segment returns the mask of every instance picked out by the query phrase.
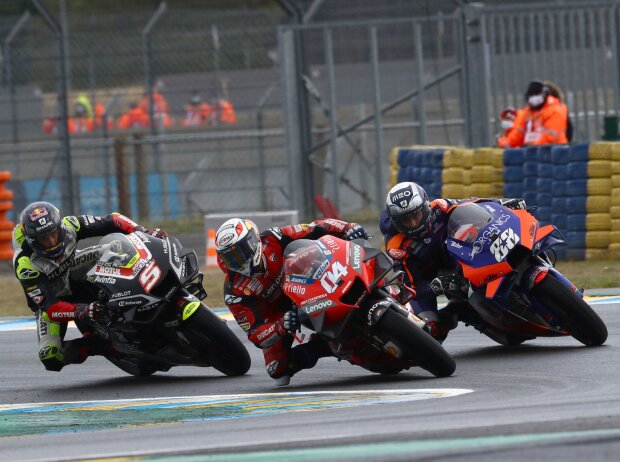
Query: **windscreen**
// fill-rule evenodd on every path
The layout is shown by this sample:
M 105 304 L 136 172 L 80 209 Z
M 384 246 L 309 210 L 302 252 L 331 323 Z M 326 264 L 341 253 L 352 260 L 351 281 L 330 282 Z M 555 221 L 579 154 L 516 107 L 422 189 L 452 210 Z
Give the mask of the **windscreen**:
M 302 239 L 291 243 L 287 246 L 285 256 L 284 271 L 287 276 L 294 276 L 307 279 L 316 279 L 322 274 L 329 264 L 328 258 L 321 247 L 319 242 L 315 241 Z
M 476 240 L 480 231 L 486 227 L 493 219 L 492 215 L 480 205 L 473 203 L 457 207 L 452 213 L 449 219 L 448 226 L 448 236 L 463 242 L 472 243 Z
M 99 243 L 100 247 L 98 261 L 98 265 L 103 266 L 119 268 L 129 268 L 135 264 L 139 259 L 139 254 L 137 250 L 131 242 L 125 235 L 118 233 L 113 233 L 102 238 Z

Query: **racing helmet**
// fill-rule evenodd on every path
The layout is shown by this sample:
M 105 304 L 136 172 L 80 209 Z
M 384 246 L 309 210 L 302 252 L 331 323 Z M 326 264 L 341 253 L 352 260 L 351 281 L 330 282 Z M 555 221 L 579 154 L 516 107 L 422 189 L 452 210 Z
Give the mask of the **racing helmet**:
M 65 249 L 66 243 L 66 234 L 62 224 L 62 218 L 58 209 L 53 204 L 46 202 L 40 201 L 29 204 L 22 212 L 20 218 L 20 223 L 23 229 L 25 240 L 34 252 L 48 258 L 55 259 L 62 255 Z
M 232 218 L 223 223 L 216 232 L 215 241 L 216 251 L 221 260 L 228 270 L 250 277 L 263 272 L 262 264 L 262 245 L 258 228 L 256 224 L 251 220 L 238 218 Z
M 407 237 L 415 240 L 423 238 L 428 233 L 430 226 L 429 218 L 431 209 L 428 196 L 425 190 L 415 182 L 402 182 L 397 184 L 388 192 L 386 200 L 386 210 L 393 224 L 398 231 Z

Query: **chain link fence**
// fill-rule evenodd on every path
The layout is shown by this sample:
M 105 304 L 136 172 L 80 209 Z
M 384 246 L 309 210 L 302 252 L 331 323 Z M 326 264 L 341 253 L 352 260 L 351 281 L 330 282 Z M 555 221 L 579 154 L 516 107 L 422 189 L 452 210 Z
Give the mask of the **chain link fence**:
M 389 177 L 389 152 L 393 146 L 414 145 L 491 145 L 498 128 L 496 115 L 508 105 L 520 106 L 527 81 L 533 78 L 551 79 L 564 90 L 575 127 L 575 140 L 591 140 L 600 137 L 602 116 L 618 112 L 618 4 L 617 0 L 572 1 L 502 5 L 471 5 L 454 11 L 454 2 L 438 1 L 436 6 L 400 0 L 388 9 L 401 17 L 389 19 L 368 19 L 386 11 L 387 6 L 366 0 L 353 12 L 345 1 L 316 2 L 298 1 L 306 15 L 295 24 L 280 9 L 226 10 L 183 9 L 171 2 L 152 8 L 92 15 L 67 11 L 66 17 L 54 10 L 49 18 L 40 10 L 0 18 L 2 49 L 0 99 L 0 164 L 14 173 L 10 186 L 16 193 L 16 209 L 37 198 L 59 202 L 65 213 L 123 211 L 142 220 L 173 220 L 207 212 L 298 209 L 302 218 L 316 216 L 315 199 L 329 196 L 343 213 L 381 209 Z M 64 92 L 68 111 L 67 140 L 61 134 Z M 450 12 L 437 12 L 449 3 Z
M 59 51 L 61 41 L 38 12 L 0 18 L 0 36 L 3 40 L 0 97 L 0 162 L 14 174 L 10 185 L 16 193 L 16 210 L 33 200 L 46 199 L 62 205 L 64 211 L 103 213 L 121 208 L 128 214 L 151 220 L 173 219 L 214 210 L 246 210 L 287 208 L 288 173 L 283 152 L 283 142 L 279 71 L 277 67 L 277 26 L 283 19 L 278 8 L 262 10 L 185 10 L 161 3 L 158 9 L 93 15 L 68 11 L 65 19 L 58 11 L 47 12 L 61 24 L 66 20 L 63 61 Z M 62 144 L 59 97 L 62 88 L 67 93 L 69 145 Z M 64 63 L 67 77 L 60 81 L 60 68 Z M 64 159 L 70 154 L 70 173 Z

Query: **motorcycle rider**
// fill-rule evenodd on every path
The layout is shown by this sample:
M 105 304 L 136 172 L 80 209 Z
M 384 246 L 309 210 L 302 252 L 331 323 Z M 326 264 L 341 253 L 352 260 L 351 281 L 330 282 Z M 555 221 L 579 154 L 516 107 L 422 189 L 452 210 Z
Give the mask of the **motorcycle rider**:
M 449 331 L 455 328 L 459 319 L 476 326 L 475 319 L 471 318 L 473 310 L 466 310 L 468 304 L 451 300 L 446 307 L 438 311 L 437 306 L 437 295 L 445 292 L 450 300 L 450 294 L 459 294 L 468 287 L 463 285 L 463 279 L 452 277 L 457 268 L 456 264 L 447 254 L 444 245 L 447 234 L 447 225 L 450 214 L 455 205 L 471 202 L 494 202 L 513 209 L 525 209 L 526 205 L 524 200 L 519 198 L 497 198 L 437 199 L 430 202 L 426 192 L 421 186 L 413 182 L 402 182 L 395 185 L 387 194 L 386 205 L 380 216 L 380 229 L 384 237 L 387 252 L 405 272 L 405 283 L 418 293 L 412 303 L 414 313 L 426 321 L 429 333 L 439 341 L 445 340 Z
M 250 341 L 263 351 L 267 373 L 275 379 L 278 386 L 286 386 L 294 374 L 300 370 L 313 367 L 320 357 L 331 356 L 331 350 L 317 335 L 311 335 L 309 342 L 292 347 L 294 333 L 300 326 L 297 311 L 293 309 L 292 301 L 284 294 L 283 251 L 290 242 L 300 239 L 316 239 L 327 234 L 350 240 L 369 237 L 361 225 L 333 219 L 321 219 L 308 224 L 289 225 L 281 228 L 275 227 L 260 233 L 255 223 L 248 219 L 232 218 L 223 223 L 216 232 L 215 243 L 219 266 L 226 275 L 224 286 L 224 300 L 239 325 L 246 333 Z
M 103 307 L 93 300 L 98 296 L 82 280 L 86 273 L 98 258 L 98 246 L 77 250 L 77 242 L 83 239 L 118 232 L 126 234 L 136 231 L 143 231 L 155 237 L 164 238 L 168 235 L 160 229 L 149 230 L 118 213 L 113 213 L 104 217 L 88 215 L 62 217 L 59 210 L 50 202 L 32 202 L 21 212 L 20 219 L 13 232 L 13 243 L 15 250 L 13 261 L 15 273 L 25 293 L 28 305 L 36 315 L 39 346 L 39 359 L 48 371 L 60 371 L 65 365 L 83 363 L 88 356 L 109 353 L 107 342 L 89 333 L 85 333 L 81 338 L 64 341 L 68 320 L 83 321 L 100 319 Z

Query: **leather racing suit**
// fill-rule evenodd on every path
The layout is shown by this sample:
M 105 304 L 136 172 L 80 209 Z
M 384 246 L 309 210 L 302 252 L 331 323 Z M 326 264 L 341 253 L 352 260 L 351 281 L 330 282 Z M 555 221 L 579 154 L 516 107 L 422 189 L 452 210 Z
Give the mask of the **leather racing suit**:
M 456 205 L 471 202 L 489 202 L 500 203 L 502 199 L 488 198 L 481 199 L 475 198 L 467 199 L 435 199 L 430 204 L 431 209 L 428 219 L 428 231 L 421 240 L 415 240 L 409 239 L 395 228 L 386 210 L 381 213 L 379 223 L 388 254 L 396 261 L 396 267 L 405 271 L 405 284 L 415 289 L 417 295 L 411 302 L 415 314 L 428 321 L 432 327 L 431 334 L 442 341 L 447 334 L 448 330 L 455 328 L 458 321 L 455 317 L 452 307 L 438 311 L 436 294 L 431 287 L 431 282 L 442 272 L 451 273 L 457 270 L 457 263 L 448 256 L 444 243 L 447 237 L 447 226 L 451 211 Z
M 89 237 L 102 236 L 116 232 L 128 233 L 145 229 L 120 213 L 113 213 L 104 217 L 88 215 L 66 216 L 62 218 L 65 245 L 64 254 L 53 260 L 34 252 L 26 241 L 22 225 L 18 224 L 13 230 L 13 242 L 16 249 L 13 259 L 15 273 L 25 293 L 28 305 L 36 315 L 39 346 L 39 358 L 47 370 L 59 371 L 67 364 L 82 363 L 87 356 L 106 353 L 108 346 L 104 341 L 87 332 L 80 338 L 64 342 L 68 321 L 75 318 L 75 305 L 79 303 L 89 303 L 96 300 L 97 293 L 82 281 L 88 271 L 94 264 L 98 256 L 98 245 L 77 250 L 78 241 Z
M 293 308 L 293 303 L 284 293 L 282 288 L 284 281 L 283 262 L 283 250 L 290 242 L 300 239 L 316 239 L 327 234 L 343 238 L 346 232 L 354 225 L 336 219 L 321 219 L 308 224 L 292 225 L 280 228 L 272 228 L 261 233 L 262 253 L 264 273 L 250 277 L 234 272 L 228 271 L 218 256 L 218 262 L 222 270 L 227 273 L 224 284 L 224 300 L 238 324 L 246 333 L 249 340 L 262 350 L 268 374 L 275 379 L 287 375 L 291 376 L 300 370 L 313 367 L 319 358 L 332 355 L 328 345 L 315 335 L 311 336 L 309 341 L 291 348 L 294 339 L 291 334 L 281 329 L 279 323 L 285 312 Z

